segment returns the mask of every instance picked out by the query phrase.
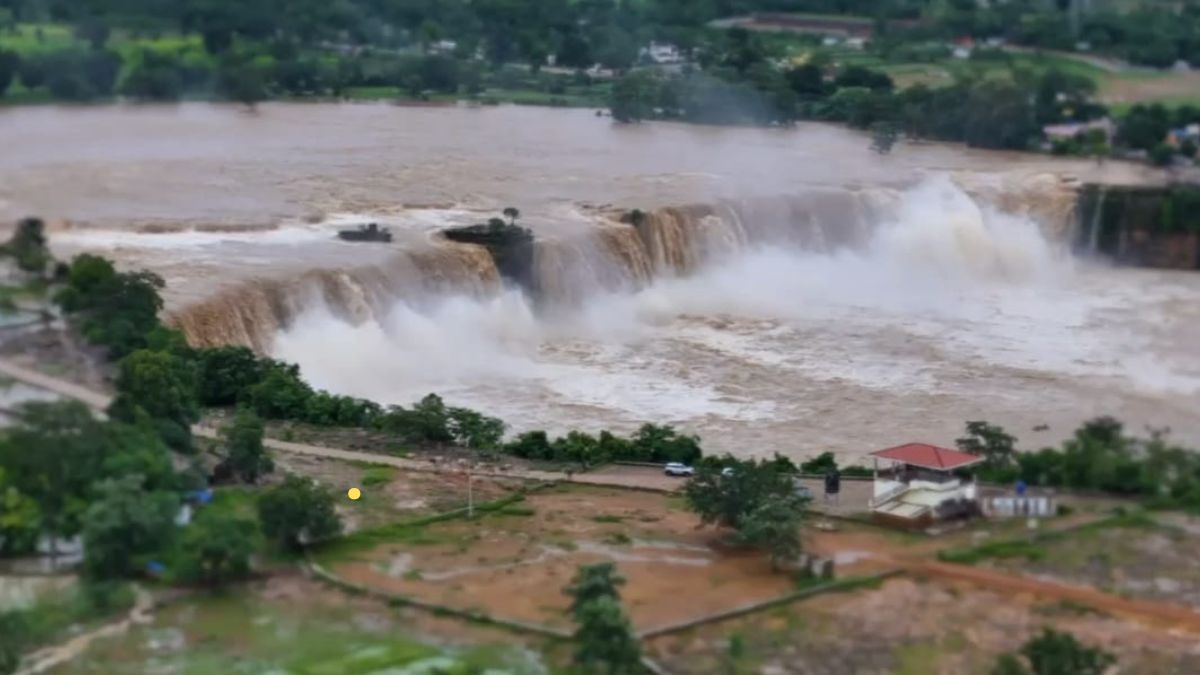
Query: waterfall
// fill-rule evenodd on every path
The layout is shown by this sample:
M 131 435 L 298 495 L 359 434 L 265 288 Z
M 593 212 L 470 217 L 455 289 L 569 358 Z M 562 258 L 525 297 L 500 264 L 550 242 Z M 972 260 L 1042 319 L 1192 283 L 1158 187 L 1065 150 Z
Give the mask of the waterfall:
M 1102 185 L 1098 188 L 1098 192 L 1091 216 L 1088 232 L 1088 243 L 1087 252 L 1093 256 L 1099 252 L 1099 243 L 1100 231 L 1102 223 L 1102 216 L 1107 194 L 1107 186 Z
M 808 188 L 793 194 L 664 207 L 639 213 L 616 210 L 595 212 L 592 227 L 569 234 L 535 231 L 534 246 L 523 288 L 535 307 L 577 308 L 596 295 L 635 292 L 661 280 L 691 276 L 757 247 L 770 246 L 823 255 L 866 250 L 879 244 L 878 228 L 894 221 L 958 218 L 965 224 L 944 234 L 919 228 L 894 244 L 911 250 L 909 255 L 935 265 L 959 265 L 961 255 L 970 255 L 977 265 L 1018 273 L 1024 263 L 1004 252 L 1010 242 L 984 235 L 979 228 L 981 203 L 1026 215 L 1041 210 L 1062 214 L 1062 193 L 1044 182 L 1031 186 L 961 185 L 944 178 L 907 191 L 890 188 Z M 495 297 L 503 286 L 496 266 L 485 247 L 435 238 L 430 247 L 398 253 L 384 264 L 345 269 L 316 269 L 291 277 L 246 281 L 203 301 L 172 312 L 168 319 L 183 331 L 192 345 L 241 344 L 269 353 L 276 337 L 308 309 L 319 307 L 348 324 L 380 323 L 399 301 L 417 307 L 450 296 Z M 1093 239 L 1100 218 L 1093 213 Z

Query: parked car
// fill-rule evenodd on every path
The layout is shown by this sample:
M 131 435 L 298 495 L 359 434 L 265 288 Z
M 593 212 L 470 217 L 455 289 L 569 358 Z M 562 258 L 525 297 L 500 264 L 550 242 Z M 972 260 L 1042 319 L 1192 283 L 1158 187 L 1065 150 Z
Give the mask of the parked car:
M 664 473 L 669 476 L 690 476 L 694 475 L 694 468 L 685 464 L 676 462 L 665 464 Z

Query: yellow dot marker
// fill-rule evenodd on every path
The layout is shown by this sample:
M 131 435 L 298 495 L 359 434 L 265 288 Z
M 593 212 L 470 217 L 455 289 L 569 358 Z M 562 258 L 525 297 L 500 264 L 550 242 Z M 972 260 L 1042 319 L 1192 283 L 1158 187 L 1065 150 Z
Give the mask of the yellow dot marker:
M 350 500 L 358 500 L 362 494 L 360 489 L 356 487 L 352 487 L 347 491 L 347 495 Z

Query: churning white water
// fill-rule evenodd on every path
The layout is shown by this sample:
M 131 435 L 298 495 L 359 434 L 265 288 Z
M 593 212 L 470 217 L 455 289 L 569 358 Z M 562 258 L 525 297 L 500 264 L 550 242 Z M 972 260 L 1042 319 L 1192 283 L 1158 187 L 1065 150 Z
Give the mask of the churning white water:
M 248 116 L 239 107 L 187 103 L 176 106 L 105 106 L 11 109 L 0 128 L 0 226 L 30 214 L 46 217 L 57 254 L 98 251 L 128 268 L 149 268 L 166 278 L 167 315 L 197 344 L 247 343 L 299 362 L 317 386 L 403 404 L 432 391 L 505 418 L 515 429 L 630 428 L 644 421 L 670 422 L 702 435 L 709 450 L 802 457 L 828 448 L 852 455 L 908 439 L 951 444 L 968 418 L 1003 423 L 1029 444 L 1058 441 L 1086 417 L 1111 412 L 1132 424 L 1164 426 L 1200 446 L 1200 274 L 1101 267 L 1072 261 L 1061 249 L 1075 183 L 1140 184 L 1157 176 L 1134 164 L 976 151 L 938 144 L 903 144 L 881 159 L 858 132 L 826 125 L 801 123 L 794 129 L 731 129 L 679 124 L 616 125 L 587 111 L 499 106 L 473 109 L 324 104 L 266 104 Z M 533 307 L 519 291 L 498 291 L 494 264 L 483 250 L 436 241 L 431 230 L 485 220 L 507 206 L 518 206 L 540 241 L 539 279 L 560 301 Z M 332 230 L 362 217 L 388 224 L 397 236 L 391 247 L 337 242 Z M 605 223 L 595 240 L 579 239 L 610 207 L 656 213 L 653 233 Z M 937 177 L 892 200 L 893 188 L 915 185 L 927 172 L 952 174 L 972 197 Z
M 876 231 L 863 250 L 822 254 L 775 246 L 751 247 L 684 277 L 662 279 L 633 294 L 593 294 L 579 307 L 538 315 L 521 292 L 510 289 L 487 299 L 455 297 L 421 308 L 398 302 L 382 321 L 350 325 L 317 305 L 277 338 L 275 355 L 298 363 L 316 386 L 390 403 L 408 403 L 431 391 L 504 418 L 518 429 L 627 428 L 645 421 L 671 422 L 701 434 L 711 449 L 755 455 L 778 451 L 801 457 L 830 448 L 852 456 L 886 443 L 910 439 L 948 442 L 966 419 L 984 418 L 1009 425 L 1020 435 L 1043 423 L 1059 438 L 1081 419 L 1105 412 L 1169 424 L 1200 396 L 1200 353 L 1184 351 L 1139 358 L 1153 347 L 1145 337 L 1098 324 L 1113 314 L 1157 311 L 1158 303 L 1182 302 L 1195 285 L 1140 284 L 1136 294 L 1113 294 L 1111 273 L 1099 277 L 1043 237 L 1037 223 L 980 205 L 946 178 L 935 178 L 902 195 L 891 217 Z M 1146 405 L 1166 392 L 1180 407 Z M 1107 385 L 1115 396 L 1094 395 Z

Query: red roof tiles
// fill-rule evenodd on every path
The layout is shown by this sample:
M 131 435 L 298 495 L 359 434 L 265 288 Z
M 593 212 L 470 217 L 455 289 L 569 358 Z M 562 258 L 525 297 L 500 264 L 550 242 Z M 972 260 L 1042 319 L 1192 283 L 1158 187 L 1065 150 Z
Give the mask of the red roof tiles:
M 876 457 L 889 459 L 920 467 L 938 470 L 950 470 L 970 465 L 982 461 L 983 458 L 969 453 L 922 443 L 909 443 L 902 445 L 877 451 L 869 454 Z

